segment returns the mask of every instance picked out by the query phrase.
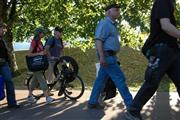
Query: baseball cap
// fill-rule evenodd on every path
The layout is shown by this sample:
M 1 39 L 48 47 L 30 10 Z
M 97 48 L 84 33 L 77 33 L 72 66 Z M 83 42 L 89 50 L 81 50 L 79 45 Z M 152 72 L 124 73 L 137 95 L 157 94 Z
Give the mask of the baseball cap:
M 44 33 L 44 30 L 40 27 L 38 28 L 36 28 L 35 31 L 36 34 L 43 33 Z
M 120 5 L 116 4 L 117 3 L 112 3 L 114 4 L 111 4 L 105 7 L 105 11 L 107 11 L 112 8 L 120 8 Z
M 62 32 L 63 30 L 61 27 L 57 26 L 56 26 L 54 30 L 57 31 Z

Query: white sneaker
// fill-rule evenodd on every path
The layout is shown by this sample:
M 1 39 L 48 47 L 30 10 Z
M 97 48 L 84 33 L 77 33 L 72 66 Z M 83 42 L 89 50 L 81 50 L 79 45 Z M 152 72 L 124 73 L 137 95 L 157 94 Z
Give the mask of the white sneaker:
M 46 103 L 48 104 L 52 103 L 55 99 L 48 96 L 47 98 L 46 96 Z
M 31 103 L 35 103 L 37 101 L 34 96 L 28 96 L 27 99 L 28 102 Z

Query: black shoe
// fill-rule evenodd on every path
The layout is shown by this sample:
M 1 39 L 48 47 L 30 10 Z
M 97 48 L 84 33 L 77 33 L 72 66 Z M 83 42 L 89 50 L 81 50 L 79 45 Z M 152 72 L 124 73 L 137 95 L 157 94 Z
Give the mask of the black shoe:
M 90 104 L 89 102 L 88 107 L 88 109 L 104 109 L 105 106 L 98 104 L 100 103 L 94 104 Z
M 10 105 L 7 107 L 11 109 L 12 108 L 20 108 L 22 106 L 18 104 L 14 105 Z
M 54 94 L 50 92 L 48 94 L 49 96 L 53 96 Z
M 127 111 L 125 114 L 125 120 L 142 120 L 142 117 L 140 116 L 134 116 L 129 112 Z
M 58 93 L 58 96 L 61 96 L 63 93 L 64 92 L 60 89 Z

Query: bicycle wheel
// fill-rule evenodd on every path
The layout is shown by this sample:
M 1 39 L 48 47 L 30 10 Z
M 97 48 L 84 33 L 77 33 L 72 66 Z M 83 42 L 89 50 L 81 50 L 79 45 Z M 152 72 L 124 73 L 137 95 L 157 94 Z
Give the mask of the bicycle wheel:
M 68 71 L 72 71 L 70 72 L 76 75 L 78 74 L 78 69 L 79 71 L 78 65 L 74 58 L 73 58 L 69 56 L 64 56 L 60 57 L 60 59 L 55 63 L 54 68 L 54 74 L 56 78 L 60 73 L 61 75 L 61 71 L 65 70 L 66 69 L 67 70 L 68 68 Z
M 74 79 L 73 81 L 69 82 L 69 81 L 65 79 L 63 82 L 62 86 L 64 95 L 72 100 L 74 100 L 78 99 L 83 95 L 85 88 L 84 83 L 82 79 L 78 74 Z

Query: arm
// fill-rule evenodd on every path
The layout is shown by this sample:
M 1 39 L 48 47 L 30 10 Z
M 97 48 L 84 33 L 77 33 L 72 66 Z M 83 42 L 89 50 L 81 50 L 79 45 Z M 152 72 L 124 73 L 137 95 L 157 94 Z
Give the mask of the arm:
M 171 23 L 169 19 L 170 18 L 163 18 L 159 20 L 161 21 L 160 22 L 162 30 L 164 31 L 171 36 L 179 39 L 180 37 L 180 31 L 172 24 Z
M 45 51 L 49 57 L 51 57 L 50 50 L 49 52 L 50 48 L 50 45 L 46 45 L 45 47 Z
M 29 52 L 28 51 L 28 56 L 32 56 L 43 55 L 45 54 L 44 51 L 37 53 L 32 53 L 33 51 L 33 47 L 31 45 Z
M 100 64 L 105 67 L 106 65 L 107 67 L 107 64 L 105 60 L 103 49 L 103 42 L 100 40 L 96 40 L 96 48 L 98 52 L 100 59 Z

